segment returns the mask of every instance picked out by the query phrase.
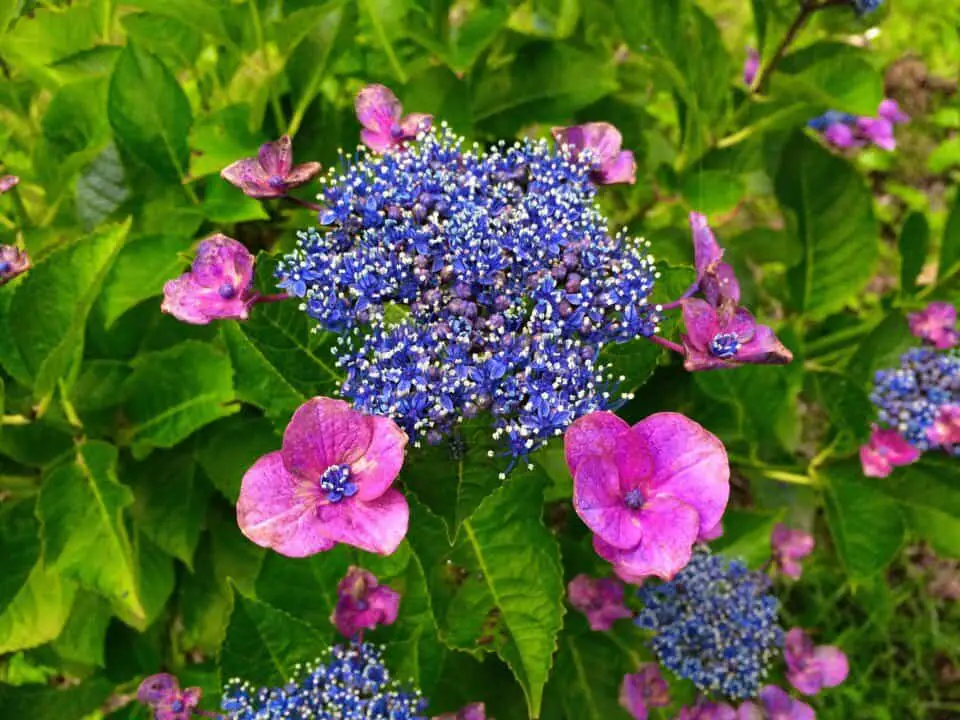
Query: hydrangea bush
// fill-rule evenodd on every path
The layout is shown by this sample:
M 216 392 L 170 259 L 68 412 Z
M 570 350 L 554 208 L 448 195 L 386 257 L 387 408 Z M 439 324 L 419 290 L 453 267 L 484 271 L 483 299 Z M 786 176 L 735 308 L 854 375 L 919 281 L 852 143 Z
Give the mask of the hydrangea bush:
M 911 24 L 951 28 L 960 7 L 861 0 L 774 0 L 743 5 L 722 0 L 329 0 L 25 1 L 0 7 L 0 401 L 0 716 L 61 720 L 143 719 L 504 720 L 806 720 L 810 718 L 946 717 L 956 709 L 960 636 L 950 558 L 960 557 L 960 198 L 948 187 L 956 172 L 956 102 L 939 47 L 897 33 Z

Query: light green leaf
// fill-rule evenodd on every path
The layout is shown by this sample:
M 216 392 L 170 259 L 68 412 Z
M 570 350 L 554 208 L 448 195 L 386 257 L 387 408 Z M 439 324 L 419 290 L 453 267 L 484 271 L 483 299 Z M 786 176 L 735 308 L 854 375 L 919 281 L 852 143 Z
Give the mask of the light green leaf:
M 106 634 L 112 615 L 110 604 L 102 597 L 92 592 L 81 590 L 76 595 L 68 621 L 62 631 L 51 646 L 59 657 L 65 661 L 90 666 L 103 667 L 105 662 L 104 653 Z
M 238 104 L 225 107 L 219 111 L 198 119 L 191 130 L 190 143 L 191 151 L 190 174 L 193 179 L 219 173 L 223 168 L 242 158 L 255 156 L 263 141 L 262 137 L 252 132 L 246 123 L 251 109 L 246 105 Z
M 143 615 L 135 615 L 126 604 L 113 600 L 113 612 L 124 622 L 142 633 L 154 623 L 164 611 L 167 602 L 173 592 L 175 583 L 174 559 L 148 539 L 142 532 L 138 532 L 134 539 L 134 552 L 138 568 L 137 578 L 138 582 L 138 596 L 142 599 Z
M 884 95 L 882 74 L 875 69 L 867 51 L 845 43 L 822 42 L 809 45 L 785 57 L 771 77 L 770 94 L 778 100 L 804 100 L 824 110 L 830 109 L 868 116 L 874 115 Z
M 580 0 L 525 0 L 522 4 L 514 10 L 509 19 L 509 28 L 519 33 L 551 39 L 562 39 L 568 37 L 574 30 L 580 15 Z
M 75 593 L 75 584 L 62 578 L 55 570 L 45 569 L 42 561 L 38 561 L 20 590 L 0 614 L 0 654 L 41 645 L 57 637 L 67 622 Z
M 133 502 L 133 495 L 127 487 L 119 483 L 116 476 L 117 448 L 103 442 L 93 441 L 79 446 L 75 462 L 59 466 L 44 479 L 39 498 L 37 512 L 42 528 L 44 562 L 46 566 L 77 582 L 114 600 L 136 617 L 143 617 L 144 610 L 139 593 L 139 572 L 124 520 L 124 509 Z
M 134 372 L 128 379 L 125 387 L 127 398 L 124 407 L 129 426 L 124 429 L 123 440 L 132 445 L 135 455 L 145 456 L 151 447 L 172 447 L 202 427 L 220 418 L 236 412 L 239 408 L 226 405 L 233 400 L 232 369 L 228 358 L 210 345 L 194 341 L 186 341 L 167 350 L 138 356 L 134 362 Z
M 397 39 L 398 31 L 404 27 L 406 14 L 409 8 L 409 0 L 358 0 L 358 5 L 363 15 L 365 21 L 369 26 L 375 41 L 381 47 L 396 78 L 402 84 L 406 84 L 408 77 L 398 57 L 394 45 Z
M 260 201 L 247 196 L 218 176 L 208 179 L 203 202 L 201 206 L 205 218 L 215 223 L 236 223 L 271 219 Z
M 214 0 L 125 0 L 125 4 L 134 6 L 149 12 L 168 17 L 204 32 L 219 41 L 228 43 L 231 39 L 225 28 L 218 3 Z
M 121 22 L 128 38 L 147 50 L 168 61 L 174 68 L 188 68 L 194 65 L 203 47 L 203 39 L 199 30 L 196 12 L 203 3 L 193 3 L 195 11 L 185 18 L 186 23 L 174 17 L 151 13 L 133 13 L 122 16 Z
M 27 70 L 49 85 L 55 85 L 59 76 L 53 72 L 40 69 L 94 45 L 98 35 L 98 30 L 93 10 L 89 5 L 74 5 L 65 9 L 35 9 L 29 19 L 18 22 L 0 41 L 0 52 L 10 64 Z
M 803 249 L 803 260 L 787 274 L 794 308 L 807 314 L 811 319 L 822 318 L 841 309 L 862 290 L 873 274 L 878 255 L 878 225 L 873 213 L 872 195 L 863 180 L 852 166 L 800 132 L 794 135 L 785 148 L 776 180 L 776 194 L 785 215 L 790 232 L 800 239 Z

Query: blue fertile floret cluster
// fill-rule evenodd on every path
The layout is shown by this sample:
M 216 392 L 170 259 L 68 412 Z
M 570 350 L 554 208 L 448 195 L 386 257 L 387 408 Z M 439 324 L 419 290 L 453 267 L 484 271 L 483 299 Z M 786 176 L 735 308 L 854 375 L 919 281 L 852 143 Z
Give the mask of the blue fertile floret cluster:
M 877 371 L 874 381 L 874 387 L 870 397 L 877 409 L 879 422 L 898 431 L 909 443 L 924 451 L 939 448 L 927 435 L 942 405 L 960 405 L 960 353 L 956 350 L 940 351 L 930 348 L 914 348 L 901 356 L 900 367 Z M 955 447 L 951 450 L 956 454 L 960 454 L 960 448 Z
M 599 354 L 604 345 L 656 333 L 660 315 L 649 301 L 657 272 L 644 242 L 612 234 L 596 205 L 588 152 L 578 155 L 533 139 L 483 150 L 443 128 L 426 132 L 406 149 L 377 156 L 363 151 L 340 172 L 330 172 L 321 195 L 323 229 L 300 232 L 298 248 L 279 265 L 280 286 L 302 299 L 302 308 L 325 329 L 339 333 L 336 362 L 347 376 L 340 391 L 359 411 L 393 417 L 415 441 L 439 442 L 461 422 L 487 409 L 492 413 L 495 437 L 502 439 L 513 456 L 523 457 L 590 411 L 616 407 L 624 398 Z
M 770 580 L 765 574 L 749 571 L 741 562 L 727 561 L 703 548 L 697 548 L 689 564 L 671 581 L 642 587 L 637 593 L 645 605 L 635 621 L 638 626 L 655 633 L 651 644 L 662 665 L 681 677 L 689 679 L 702 691 L 721 694 L 733 700 L 756 696 L 772 661 L 780 652 L 783 644 L 783 632 L 778 622 L 778 601 L 770 592 Z
M 425 711 L 426 703 L 419 694 L 401 691 L 393 683 L 377 648 L 367 643 L 333 647 L 327 660 L 305 668 L 301 677 L 281 687 L 256 689 L 248 684 L 235 679 L 228 682 L 221 703 L 221 708 L 229 720 L 426 720 Z

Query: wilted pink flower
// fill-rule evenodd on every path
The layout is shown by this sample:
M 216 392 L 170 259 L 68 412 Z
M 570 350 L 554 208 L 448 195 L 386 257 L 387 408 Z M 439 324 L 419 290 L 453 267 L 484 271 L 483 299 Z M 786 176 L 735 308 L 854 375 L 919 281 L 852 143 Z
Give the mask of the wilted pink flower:
M 633 584 L 652 574 L 668 580 L 687 564 L 702 531 L 714 529 L 723 515 L 729 496 L 729 467 L 723 443 L 698 424 L 678 413 L 657 413 L 632 426 L 611 412 L 594 412 L 576 420 L 566 431 L 564 444 L 567 464 L 574 478 L 574 507 L 585 524 L 595 533 L 594 546 L 598 553 L 613 564 L 617 575 Z
M 573 606 L 585 614 L 592 630 L 599 631 L 609 631 L 616 620 L 632 617 L 633 613 L 624 605 L 624 587 L 620 581 L 612 578 L 592 578 L 585 574 L 579 574 L 568 584 L 568 599 Z
M 307 183 L 321 171 L 321 165 L 316 161 L 293 166 L 292 142 L 289 136 L 285 135 L 276 141 L 262 145 L 256 158 L 243 158 L 233 163 L 221 171 L 221 176 L 228 182 L 238 187 L 248 196 L 254 198 L 273 198 L 285 196 L 289 190 Z
M 689 371 L 696 371 L 738 366 L 745 364 L 785 364 L 792 361 L 793 355 L 778 339 L 769 327 L 757 324 L 750 312 L 725 301 L 718 309 L 706 301 L 694 298 L 684 299 L 682 309 L 685 331 L 682 338 L 685 355 L 684 367 Z
M 794 688 L 806 695 L 814 695 L 824 688 L 836 687 L 846 679 L 849 669 L 846 655 L 835 646 L 815 646 L 811 638 L 800 628 L 794 628 L 786 633 L 784 648 L 784 656 L 787 667 L 787 679 Z
M 801 575 L 802 569 L 799 562 L 813 551 L 815 544 L 814 538 L 809 534 L 801 530 L 789 528 L 781 523 L 777 523 L 774 528 L 771 535 L 772 557 L 774 563 L 787 576 L 797 580 Z
M 0 194 L 5 193 L 11 189 L 19 183 L 20 179 L 18 176 L 12 175 L 6 175 L 4 176 L 0 176 Z
M 154 720 L 191 720 L 194 716 L 202 695 L 201 689 L 196 687 L 187 688 L 181 691 L 178 681 L 173 675 L 163 673 L 147 677 L 138 688 L 137 697 L 138 701 L 152 708 Z
M 760 56 L 756 49 L 747 46 L 746 51 L 746 57 L 743 69 L 743 82 L 748 87 L 752 86 L 760 67 Z
M 893 429 L 880 429 L 874 424 L 868 444 L 860 447 L 860 457 L 863 471 L 866 476 L 882 478 L 890 475 L 894 466 L 908 465 L 916 461 L 920 456 L 920 451 L 909 443 Z
M 337 590 L 338 599 L 330 620 L 340 633 L 349 639 L 354 637 L 363 629 L 373 630 L 379 625 L 390 625 L 396 621 L 401 596 L 390 587 L 379 584 L 376 577 L 368 571 L 352 566 L 339 584 Z
M 0 245 L 0 287 L 28 270 L 31 266 L 30 260 L 26 252 L 12 245 Z
M 635 720 L 647 720 L 649 707 L 664 707 L 670 704 L 669 689 L 656 664 L 648 663 L 641 666 L 636 673 L 625 675 L 620 688 L 619 703 Z
M 955 307 L 951 304 L 946 302 L 930 302 L 923 311 L 908 314 L 908 320 L 911 333 L 916 337 L 934 345 L 938 349 L 948 349 L 956 346 L 960 340 L 960 334 L 957 329 L 957 315 Z
M 676 718 L 676 720 L 737 720 L 737 712 L 729 705 L 725 703 L 717 703 L 704 700 L 700 700 L 695 706 L 682 708 Z
M 693 236 L 696 283 L 695 289 L 699 289 L 704 295 L 709 303 L 715 307 L 726 301 L 738 304 L 740 297 L 740 288 L 733 269 L 729 264 L 722 262 L 724 251 L 719 245 L 705 216 L 692 211 L 688 216 Z
M 433 720 L 487 720 L 484 703 L 473 703 L 464 707 L 456 713 L 450 713 L 435 717 Z
M 928 430 L 928 438 L 937 445 L 955 445 L 960 444 L 960 405 L 945 405 L 940 407 L 932 425 Z
M 760 705 L 750 702 L 743 703 L 738 709 L 737 720 L 815 720 L 815 713 L 811 707 L 801 701 L 791 698 L 785 691 L 778 687 L 770 685 L 762 688 L 759 694 Z
M 216 234 L 201 242 L 190 271 L 175 279 L 168 281 L 164 287 L 164 299 L 160 309 L 187 323 L 202 325 L 216 319 L 246 319 L 251 305 L 256 301 L 256 295 L 252 288 L 254 258 L 242 244 L 222 234 Z
M 155 704 L 175 692 L 179 690 L 179 684 L 176 677 L 168 673 L 161 673 L 149 676 L 143 680 L 138 688 L 137 695 L 138 702 L 149 705 Z
M 633 153 L 629 151 L 621 151 L 622 137 L 618 129 L 609 123 L 595 122 L 576 126 L 553 128 L 552 133 L 557 143 L 580 153 L 589 149 L 592 166 L 591 175 L 595 182 L 602 184 L 612 184 L 625 182 L 631 184 L 635 183 L 636 165 Z
M 383 555 L 394 552 L 406 534 L 410 509 L 403 495 L 391 487 L 402 466 L 407 436 L 390 418 L 369 415 L 353 410 L 346 402 L 317 396 L 298 408 L 285 431 L 281 450 L 262 456 L 243 477 L 237 508 L 240 529 L 251 541 L 290 557 L 304 557 L 330 549 L 338 542 Z
M 364 128 L 361 132 L 361 139 L 370 149 L 381 153 L 392 148 L 400 147 L 408 140 L 415 139 L 418 133 L 429 129 L 432 124 L 432 115 L 412 113 L 402 118 L 402 105 L 392 91 L 383 85 L 372 84 L 363 88 L 357 95 L 355 102 L 355 109 L 358 120 Z

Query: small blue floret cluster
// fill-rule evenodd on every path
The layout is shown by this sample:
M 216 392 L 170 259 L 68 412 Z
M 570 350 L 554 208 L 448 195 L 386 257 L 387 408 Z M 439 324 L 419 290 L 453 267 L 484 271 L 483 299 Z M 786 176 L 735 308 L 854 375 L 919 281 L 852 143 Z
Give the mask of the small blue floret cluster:
M 689 679 L 702 691 L 721 694 L 733 700 L 756 696 L 772 661 L 781 651 L 784 635 L 778 621 L 778 601 L 769 591 L 770 580 L 764 574 L 750 571 L 740 562 L 725 560 L 703 548 L 697 548 L 689 564 L 671 581 L 642 587 L 637 593 L 645 605 L 635 621 L 638 626 L 656 633 L 651 644 L 662 665 L 681 677 Z
M 874 381 L 874 387 L 870 397 L 878 409 L 878 419 L 880 423 L 896 430 L 911 444 L 923 451 L 939 448 L 928 436 L 928 429 L 932 426 L 940 408 L 945 405 L 960 405 L 960 353 L 956 350 L 940 351 L 930 348 L 914 348 L 900 356 L 900 367 L 877 371 Z M 952 453 L 960 455 L 960 448 L 953 446 Z
M 282 687 L 256 689 L 236 679 L 228 682 L 221 703 L 221 708 L 229 720 L 424 720 L 426 703 L 419 694 L 401 691 L 393 683 L 376 646 L 364 643 L 332 647 L 328 660 L 305 668 L 303 676 Z
M 861 16 L 875 11 L 881 7 L 884 0 L 852 0 L 852 3 L 856 12 Z
M 363 152 L 326 178 L 320 219 L 326 229 L 301 232 L 297 249 L 279 266 L 280 286 L 302 299 L 302 308 L 325 329 L 339 333 L 337 363 L 347 376 L 340 391 L 359 411 L 393 417 L 416 442 L 438 442 L 462 421 L 488 409 L 493 414 L 494 436 L 503 440 L 514 457 L 524 457 L 585 413 L 615 407 L 624 399 L 599 355 L 605 344 L 655 334 L 660 316 L 649 300 L 657 272 L 644 242 L 612 234 L 597 208 L 588 152 L 577 156 L 543 141 L 529 140 L 482 150 L 443 128 L 425 132 L 405 150 L 378 155 Z

